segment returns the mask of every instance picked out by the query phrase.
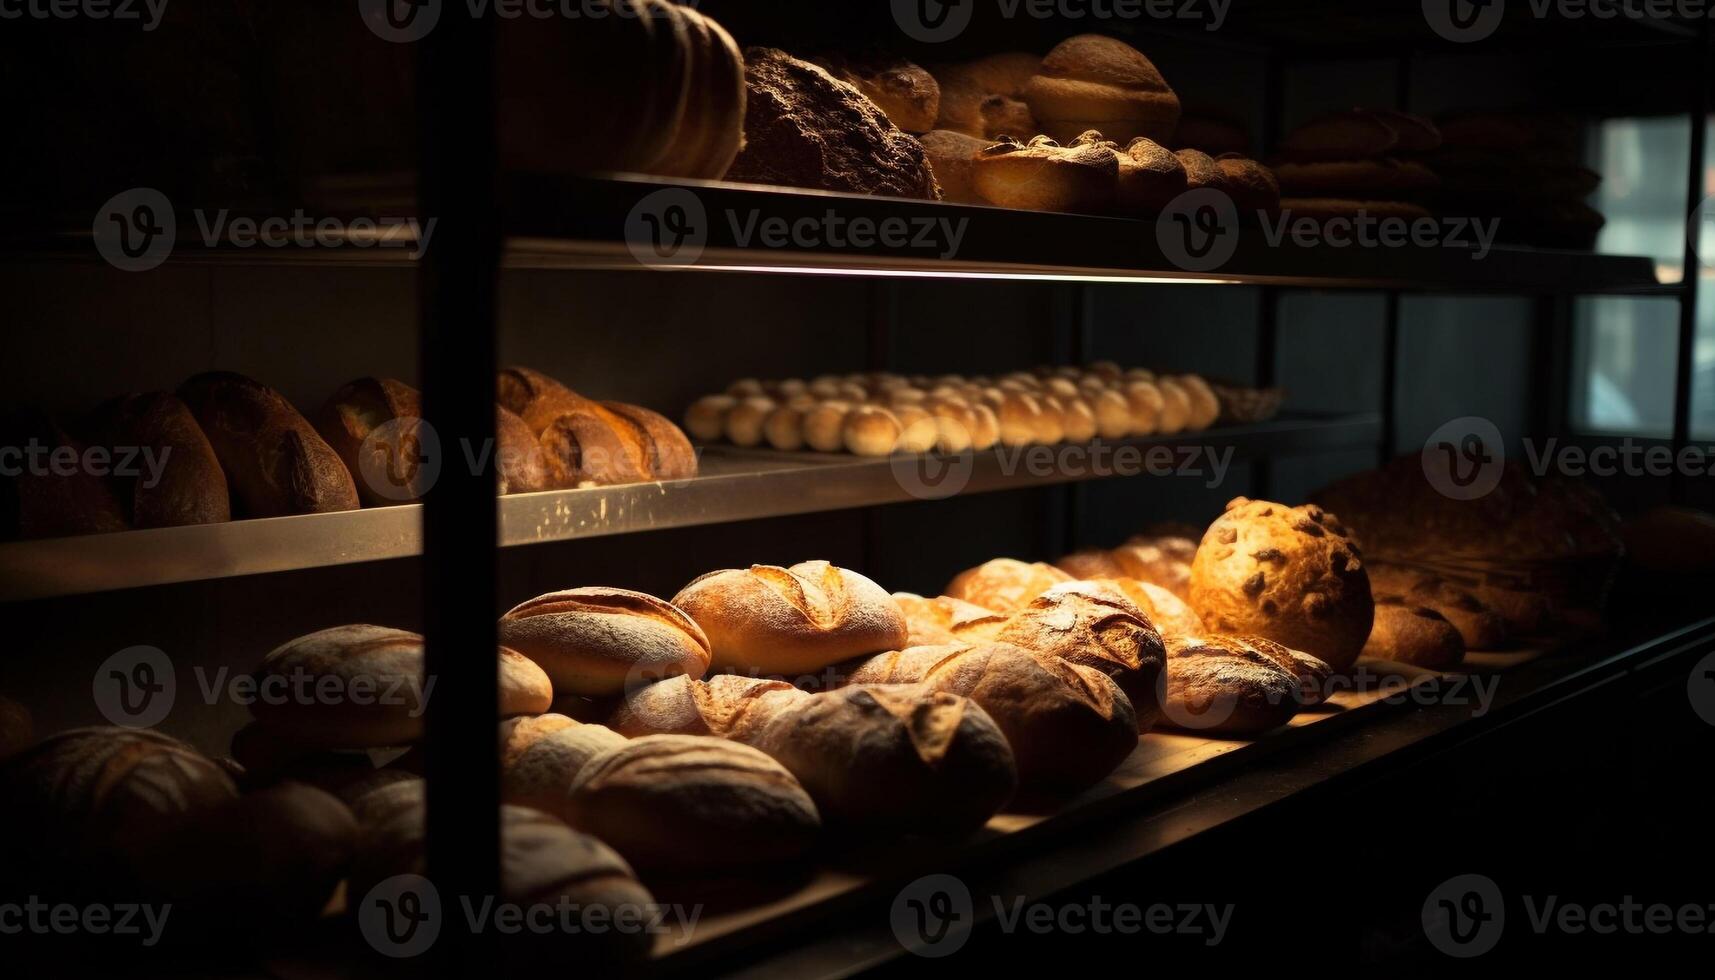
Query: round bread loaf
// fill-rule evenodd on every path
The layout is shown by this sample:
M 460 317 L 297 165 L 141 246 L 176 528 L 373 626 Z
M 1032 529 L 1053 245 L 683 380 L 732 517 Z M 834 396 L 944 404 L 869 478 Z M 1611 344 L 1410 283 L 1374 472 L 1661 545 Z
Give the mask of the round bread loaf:
M 725 434 L 728 440 L 737 446 L 748 448 L 760 445 L 764 437 L 764 423 L 777 406 L 772 399 L 762 396 L 744 397 L 728 411 L 725 418 Z
M 905 615 L 909 630 L 908 646 L 919 647 L 974 643 L 991 639 L 1006 620 L 1007 616 L 949 596 L 928 598 L 908 593 L 895 593 L 894 597 Z
M 500 812 L 501 833 L 499 902 L 527 909 L 572 907 L 592 921 L 615 923 L 613 928 L 572 932 L 523 930 L 500 945 L 503 966 L 512 969 L 632 970 L 647 957 L 655 937 L 639 925 L 647 920 L 655 899 L 636 879 L 629 865 L 612 849 L 591 836 L 577 832 L 556 817 L 532 808 L 503 805 Z M 394 896 L 376 887 L 398 875 L 426 875 L 426 811 L 419 794 L 406 792 L 388 799 L 364 801 L 372 804 L 367 819 L 358 807 L 364 835 L 348 881 L 349 908 L 361 918 L 369 902 L 393 902 Z
M 945 595 L 1000 613 L 1009 614 L 1024 608 L 1031 600 L 1059 583 L 1070 581 L 1072 577 L 1052 566 L 1041 563 L 1029 563 L 1002 557 L 956 575 L 944 590 Z
M 1134 436 L 1147 436 L 1163 431 L 1164 415 L 1167 409 L 1165 398 L 1160 387 L 1152 381 L 1131 381 L 1126 384 L 1124 390 L 1130 413 L 1130 434 Z
M 1121 40 L 1089 33 L 1065 40 L 1045 57 L 1037 75 L 1025 86 L 1024 98 L 1045 133 L 1065 142 L 1090 129 L 1099 130 L 1123 145 L 1143 136 L 1158 142 L 1170 142 L 1181 115 L 1180 101 L 1147 57 Z
M 1004 139 L 979 151 L 972 161 L 972 183 L 979 197 L 996 206 L 1026 210 L 1099 214 L 1112 210 L 1118 195 L 1119 163 L 1116 154 L 1094 145 L 1064 146 L 1047 137 L 1037 135 L 1024 144 L 1015 139 Z
M 1229 637 L 1205 637 L 1176 644 L 1173 656 L 1167 659 L 1162 718 L 1163 725 L 1195 734 L 1214 737 L 1249 737 L 1284 725 L 1299 712 L 1301 683 L 1294 673 L 1248 643 Z
M 902 429 L 898 444 L 898 450 L 903 453 L 916 454 L 926 453 L 934 449 L 940 437 L 941 428 L 935 417 L 926 409 L 916 404 L 904 403 L 894 410 Z
M 845 414 L 842 426 L 842 435 L 845 448 L 854 455 L 876 457 L 890 455 L 898 447 L 903 431 L 899 418 L 887 409 L 872 405 L 859 405 Z
M 6 805 L 0 816 L 0 851 L 14 859 L 11 868 L 47 872 L 57 881 L 82 881 L 86 875 L 96 875 L 111 885 L 124 879 L 165 835 L 194 815 L 227 805 L 239 795 L 232 779 L 219 764 L 174 738 L 149 730 L 106 727 L 74 729 L 47 738 L 14 757 L 0 774 Z
M 291 640 L 269 653 L 254 673 L 259 693 L 250 710 L 261 726 L 309 747 L 347 749 L 406 745 L 421 737 L 426 702 L 433 689 L 424 677 L 424 640 L 417 633 L 371 625 L 351 625 L 327 629 Z M 548 677 L 534 662 L 504 647 L 499 652 L 499 711 L 503 717 L 547 711 L 554 693 Z
M 715 442 L 725 437 L 726 416 L 737 404 L 737 399 L 730 395 L 718 394 L 703 397 L 692 403 L 685 415 L 685 428 L 693 437 L 702 442 Z
M 836 453 L 844 450 L 844 420 L 851 407 L 843 401 L 826 401 L 813 408 L 805 415 L 803 428 L 806 442 L 810 449 L 824 453 Z
M 1374 609 L 1368 577 L 1352 540 L 1338 519 L 1314 505 L 1294 508 L 1240 497 L 1233 500 L 1205 534 L 1192 565 L 1189 600 L 1211 632 L 1255 634 L 1315 656 L 1343 673 L 1355 662 L 1372 630 Z
M 811 850 L 821 827 L 815 804 L 794 776 L 767 754 L 744 744 L 707 736 L 655 735 L 623 742 L 588 762 L 571 780 L 564 802 L 567 822 L 616 848 L 637 869 L 694 874 L 795 860 Z
M 1037 656 L 1010 644 L 992 643 L 970 648 L 961 644 L 914 647 L 897 653 L 883 654 L 859 665 L 847 678 L 853 684 L 919 683 L 931 690 L 969 698 L 989 714 L 1008 741 L 1014 755 L 1020 786 L 1034 794 L 1060 795 L 1081 790 L 1105 777 L 1136 748 L 1139 728 L 1131 703 L 1110 677 L 1093 668 Z
M 996 633 L 995 641 L 1017 645 L 1039 656 L 1055 658 L 1077 665 L 1091 667 L 1112 678 L 1131 702 L 1141 731 L 1152 725 L 1160 711 L 1159 681 L 1165 656 L 1165 642 L 1146 614 L 1117 589 L 1103 582 L 1072 581 L 1055 585 L 1034 598 Z
M 1422 667 L 1431 670 L 1448 670 L 1463 662 L 1466 650 L 1458 630 L 1438 612 L 1425 606 L 1418 605 L 1399 595 L 1379 593 L 1374 596 L 1375 616 L 1371 632 L 1362 652 L 1363 657 Z
M 683 673 L 700 678 L 709 666 L 710 642 L 696 622 L 675 606 L 655 597 L 623 589 L 587 587 L 546 594 L 516 606 L 501 618 L 499 630 L 502 643 L 531 659 L 546 672 L 555 693 L 599 697 L 619 694 L 628 688 Z
M 761 565 L 709 573 L 691 582 L 673 601 L 702 627 L 711 644 L 712 666 L 720 670 L 784 674 L 812 671 L 845 659 L 905 646 L 909 635 L 905 617 L 893 598 L 867 577 L 821 560 L 783 567 Z
M 978 424 L 976 416 L 971 407 L 961 399 L 949 398 L 935 398 L 929 404 L 929 409 L 933 416 L 937 427 L 936 448 L 943 453 L 957 454 L 971 450 L 974 444 L 974 431 Z
M 792 407 L 783 405 L 778 407 L 765 419 L 763 427 L 764 435 L 769 445 L 776 450 L 785 451 L 796 451 L 804 446 L 804 411 Z

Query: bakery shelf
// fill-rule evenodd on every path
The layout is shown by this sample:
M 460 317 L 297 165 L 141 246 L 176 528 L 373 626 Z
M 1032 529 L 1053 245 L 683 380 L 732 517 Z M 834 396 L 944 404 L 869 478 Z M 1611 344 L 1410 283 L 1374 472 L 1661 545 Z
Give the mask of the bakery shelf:
M 1260 228 L 1243 231 L 1231 259 L 1212 272 L 1188 272 L 1169 261 L 1157 240 L 1155 220 L 1069 215 L 755 186 L 612 175 L 599 178 L 514 179 L 502 190 L 506 235 L 501 264 L 513 270 L 688 271 L 945 279 L 1195 284 L 1228 283 L 1309 288 L 1577 294 L 1675 295 L 1682 286 L 1659 281 L 1654 260 L 1646 257 L 1495 245 L 1480 259 L 1465 249 L 1424 247 L 1376 248 L 1271 244 Z M 356 239 L 323 247 L 264 248 L 181 240 L 168 261 L 175 263 L 315 265 L 392 268 L 415 266 L 410 242 L 400 238 L 387 248 Z M 682 265 L 644 262 L 628 243 L 627 224 L 637 227 L 645 198 L 667 190 L 689 191 L 708 215 L 706 238 L 694 262 Z M 858 246 L 817 234 L 815 247 L 772 248 L 761 244 L 753 230 L 770 223 L 823 225 L 830 214 L 845 228 L 855 221 L 891 222 L 914 237 L 918 228 L 962 227 L 957 249 L 948 254 L 944 231 L 927 247 Z M 28 261 L 100 261 L 87 229 L 53 225 L 59 230 L 0 236 L 0 252 Z
M 395 507 L 0 544 L 0 601 L 26 600 L 410 557 L 422 553 L 421 505 Z M 928 487 L 917 474 L 929 471 L 916 456 L 881 459 L 708 447 L 702 452 L 702 475 L 694 480 L 604 487 L 511 496 L 500 499 L 500 545 L 508 547 L 898 503 L 950 494 L 950 482 Z M 1123 440 L 1108 447 L 1232 447 L 1235 459 L 1376 446 L 1382 431 L 1378 414 L 1303 416 L 1169 437 Z M 1097 464 L 1098 456 L 1080 456 L 1093 464 L 1077 472 L 1051 471 L 997 451 L 956 457 L 930 457 L 959 481 L 958 493 L 970 494 L 1083 481 L 1121 474 Z

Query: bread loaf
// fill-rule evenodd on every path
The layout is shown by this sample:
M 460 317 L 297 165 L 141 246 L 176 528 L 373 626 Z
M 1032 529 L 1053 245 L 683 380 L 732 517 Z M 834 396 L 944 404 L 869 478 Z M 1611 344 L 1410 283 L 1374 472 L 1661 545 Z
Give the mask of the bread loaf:
M 1046 136 L 1036 136 L 1024 142 L 1006 137 L 978 152 L 972 162 L 972 186 L 982 199 L 997 206 L 1027 210 L 1099 214 L 1113 210 L 1118 196 L 1120 167 L 1117 155 L 1099 146 L 1086 144 L 1065 146 Z
M 1465 647 L 1458 631 L 1434 609 L 1412 603 L 1407 597 L 1386 593 L 1374 595 L 1375 617 L 1371 633 L 1361 654 L 1368 658 L 1423 667 L 1432 670 L 1448 670 L 1464 660 Z
M 427 699 L 432 695 L 431 678 L 424 679 L 424 638 L 412 632 L 369 625 L 352 625 L 326 629 L 289 641 L 267 654 L 255 672 L 259 695 L 252 705 L 252 714 L 263 727 L 309 746 L 340 749 L 397 746 L 414 742 L 421 736 Z M 499 652 L 499 711 L 503 717 L 546 712 L 552 701 L 552 687 L 542 669 L 518 653 L 502 648 Z
M 851 667 L 845 678 L 851 684 L 920 684 L 930 690 L 967 697 L 987 712 L 1006 737 L 1016 761 L 1020 787 L 1033 793 L 1061 794 L 1079 791 L 1107 776 L 1136 746 L 1139 728 L 1131 703 L 1107 674 L 1093 668 L 1037 656 L 1009 644 L 991 643 L 971 648 L 963 645 L 923 646 L 870 658 Z
M 1009 614 L 1024 608 L 1030 601 L 1053 586 L 1071 580 L 1071 576 L 1052 566 L 1041 563 L 1028 563 L 1002 557 L 956 575 L 944 590 L 945 595 L 1000 613 Z
M 1045 133 L 1065 142 L 1090 129 L 1100 130 L 1123 145 L 1142 136 L 1158 142 L 1171 141 L 1181 113 L 1179 100 L 1148 58 L 1121 40 L 1087 33 L 1064 41 L 1046 56 L 1037 74 L 1025 87 L 1024 98 Z
M 994 636 L 997 641 L 1019 646 L 1039 656 L 1056 658 L 1075 665 L 1091 667 L 1112 678 L 1129 699 L 1142 732 L 1154 723 L 1160 709 L 1158 685 L 1166 652 L 1162 637 L 1143 611 L 1112 586 L 1100 582 L 1074 581 L 1055 585 L 1039 595 L 1011 617 Z
M 614 402 L 596 403 L 537 371 L 515 367 L 502 371 L 497 384 L 501 406 L 521 417 L 539 439 L 555 486 L 561 488 L 689 478 L 696 475 L 696 456 L 687 438 L 666 419 L 646 409 Z
M 169 527 L 225 522 L 231 518 L 229 487 L 211 444 L 187 406 L 178 397 L 164 392 L 115 398 L 96 411 L 96 424 L 100 442 L 116 459 L 120 453 L 152 454 L 159 462 L 160 473 L 117 477 L 117 488 L 131 525 L 140 528 Z M 141 467 L 147 465 L 147 455 L 137 461 Z
M 807 413 L 804 419 L 804 432 L 806 444 L 814 451 L 825 453 L 841 452 L 844 448 L 844 420 L 851 406 L 839 401 L 826 401 Z
M 636 868 L 683 875 L 731 870 L 799 859 L 811 849 L 821 828 L 816 806 L 795 777 L 771 757 L 747 745 L 709 736 L 653 735 L 624 742 L 586 763 L 563 790 L 565 820 L 614 847 Z
M 522 908 L 576 909 L 585 922 L 642 923 L 655 901 L 616 852 L 593 837 L 574 831 L 559 819 L 535 809 L 504 804 L 500 811 L 499 903 Z M 394 896 L 376 888 L 396 876 L 426 874 L 426 809 L 417 793 L 389 798 L 362 802 L 355 808 L 364 831 L 348 882 L 349 905 L 355 914 L 363 916 L 366 902 L 393 902 Z M 501 966 L 511 970 L 632 970 L 646 958 L 655 938 L 650 932 L 636 926 L 625 928 L 584 929 L 571 934 L 558 929 L 540 932 L 526 928 L 497 945 L 502 955 Z
M 497 405 L 496 430 L 496 463 L 498 479 L 498 492 L 502 495 L 533 493 L 553 489 L 553 475 L 539 442 L 521 417 Z
M 1109 554 L 1122 575 L 1165 588 L 1181 598 L 1189 598 L 1191 567 L 1198 548 L 1198 542 L 1175 534 L 1136 535 Z
M 1383 564 L 1371 564 L 1368 569 L 1374 593 L 1400 596 L 1414 604 L 1434 611 L 1455 627 L 1466 650 L 1495 650 L 1504 647 L 1512 637 L 1507 620 L 1489 607 L 1468 590 L 1440 577 Z
M 264 517 L 352 510 L 359 508 L 358 490 L 344 462 L 301 414 L 275 390 L 238 374 L 214 372 L 191 377 L 178 391 L 211 444 L 243 517 Z
M 1370 634 L 1374 612 L 1368 577 L 1353 542 L 1338 519 L 1315 505 L 1294 508 L 1240 497 L 1233 500 L 1205 534 L 1192 564 L 1189 600 L 1212 633 L 1256 634 L 1318 657 L 1340 672 L 1352 667 Z
M 738 403 L 738 398 L 727 394 L 705 396 L 693 403 L 687 410 L 685 429 L 697 440 L 703 442 L 714 442 L 723 438 L 726 430 L 726 416 Z
M 628 590 L 595 587 L 573 589 L 547 594 L 518 605 L 502 616 L 498 633 L 503 644 L 531 659 L 547 674 L 555 693 L 597 697 L 618 695 L 628 688 L 679 674 L 701 677 L 710 665 L 710 642 L 698 625 L 680 609 L 658 598 Z
M 1253 644 L 1237 637 L 1205 637 L 1177 642 L 1167 662 L 1162 721 L 1166 726 L 1201 735 L 1216 737 L 1248 737 L 1285 725 L 1301 708 L 1303 681 L 1291 670 Z
M 360 378 L 335 391 L 315 417 L 317 430 L 342 460 L 355 481 L 360 498 L 368 506 L 385 506 L 419 499 L 428 488 L 428 473 L 421 468 L 424 452 L 421 442 L 422 412 L 419 392 L 404 383 L 389 378 Z
M 1153 583 L 1123 576 L 1101 578 L 1123 594 L 1144 612 L 1164 638 L 1203 635 L 1204 629 L 1201 620 L 1188 604 L 1176 594 Z
M 857 656 L 903 647 L 908 641 L 908 626 L 897 602 L 870 579 L 820 560 L 787 567 L 756 565 L 748 569 L 711 572 L 693 581 L 673 599 L 673 605 L 686 612 L 707 635 L 712 652 L 711 665 L 720 670 L 784 674 L 812 671 Z
M 844 447 L 854 455 L 876 457 L 885 456 L 894 452 L 904 431 L 899 419 L 893 412 L 879 406 L 869 405 L 859 405 L 843 415 L 842 434 Z
M 993 720 L 969 699 L 910 686 L 855 686 L 810 695 L 784 683 L 726 675 L 705 683 L 679 677 L 633 692 L 615 714 L 610 727 L 631 737 L 652 734 L 716 735 L 756 747 L 781 763 L 809 793 L 826 823 L 872 833 L 943 835 L 968 833 L 985 823 L 1011 796 L 1018 777 L 1009 745 Z
M 971 644 L 991 639 L 1006 620 L 1006 616 L 955 598 L 944 596 L 927 598 L 907 593 L 895 593 L 894 597 L 905 616 L 909 631 L 908 645 L 914 647 L 938 646 L 948 644 Z

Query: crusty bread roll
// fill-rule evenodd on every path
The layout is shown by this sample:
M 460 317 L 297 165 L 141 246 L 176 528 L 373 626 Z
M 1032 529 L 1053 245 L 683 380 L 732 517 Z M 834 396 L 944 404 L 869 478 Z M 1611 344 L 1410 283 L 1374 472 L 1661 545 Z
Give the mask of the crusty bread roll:
M 1042 404 L 1031 394 L 1021 391 L 1011 391 L 1001 392 L 997 389 L 990 389 L 994 392 L 989 402 L 998 422 L 998 434 L 1000 443 L 1010 447 L 1026 446 L 1038 441 L 1049 424 L 1044 421 Z
M 1143 136 L 1160 143 L 1171 141 L 1181 113 L 1179 99 L 1147 57 L 1121 40 L 1089 33 L 1065 40 L 1046 56 L 1036 76 L 1025 86 L 1024 97 L 1045 133 L 1065 142 L 1090 129 L 1099 130 L 1123 145 Z
M 1196 375 L 1180 375 L 1173 379 L 1185 392 L 1189 398 L 1190 408 L 1187 426 L 1191 431 L 1202 431 L 1212 427 L 1219 418 L 1221 410 L 1220 402 L 1214 391 L 1204 379 Z
M 664 734 L 634 738 L 591 760 L 571 779 L 564 792 L 567 822 L 616 848 L 635 868 L 682 874 L 706 873 L 794 860 L 809 852 L 821 828 L 816 806 L 795 777 L 769 755 L 741 743 L 705 736 Z
M 727 412 L 725 423 L 725 436 L 735 445 L 746 448 L 752 448 L 762 444 L 764 437 L 764 424 L 776 407 L 776 403 L 763 395 L 743 398 Z
M 130 525 L 139 528 L 167 527 L 226 522 L 231 517 L 229 486 L 211 444 L 187 406 L 176 396 L 163 392 L 114 398 L 97 410 L 94 424 L 98 443 L 114 452 L 118 447 L 155 453 L 161 468 L 159 480 L 115 476 L 115 482 Z
M 359 378 L 339 388 L 313 418 L 318 432 L 337 453 L 355 481 L 358 494 L 366 506 L 385 506 L 420 499 L 427 488 L 427 475 L 419 465 L 423 454 L 420 431 L 423 421 L 420 395 L 415 389 L 393 378 Z
M 1124 574 L 1107 550 L 1097 549 L 1087 549 L 1067 555 L 1056 561 L 1054 565 L 1074 579 L 1084 580 L 1116 578 Z
M 726 394 L 720 394 L 701 397 L 686 410 L 685 429 L 696 439 L 703 442 L 718 441 L 724 437 L 726 415 L 737 403 L 737 398 Z
M 1432 670 L 1448 670 L 1463 662 L 1466 650 L 1458 630 L 1438 612 L 1395 594 L 1379 593 L 1374 596 L 1375 614 L 1372 630 L 1362 652 L 1362 657 L 1417 666 Z
M 1500 649 L 1510 642 L 1511 634 L 1507 620 L 1468 590 L 1444 578 L 1383 564 L 1373 564 L 1368 567 L 1374 593 L 1398 595 L 1407 598 L 1414 604 L 1434 610 L 1456 628 L 1467 651 Z
M 1136 535 L 1109 553 L 1122 575 L 1165 588 L 1183 599 L 1189 599 L 1191 565 L 1198 548 L 1198 543 L 1192 539 L 1173 534 Z
M 251 379 L 228 372 L 211 372 L 188 379 L 178 392 L 207 436 L 244 517 L 265 517 L 352 510 L 359 508 L 359 498 L 353 478 L 340 458 L 312 426 L 281 394 Z
M 1141 732 L 1152 725 L 1160 709 L 1158 685 L 1165 656 L 1164 640 L 1144 612 L 1113 586 L 1099 581 L 1069 581 L 1049 588 L 1012 616 L 995 635 L 995 641 L 1014 644 L 1036 654 L 1096 669 L 1112 678 L 1131 701 Z
M 1095 415 L 1098 435 L 1103 439 L 1114 440 L 1124 438 L 1131 434 L 1133 421 L 1130 403 L 1124 394 L 1109 388 L 1085 395 Z
M 956 575 L 944 590 L 945 595 L 997 612 L 1010 614 L 1023 608 L 1033 599 L 1055 585 L 1072 580 L 1070 576 L 1053 566 L 1041 563 L 1029 563 L 1001 557 Z
M 1132 436 L 1147 436 L 1163 431 L 1164 415 L 1166 411 L 1166 400 L 1161 388 L 1152 381 L 1134 381 L 1128 383 L 1124 390 L 1130 413 L 1130 431 Z
M 905 403 L 894 409 L 902 430 L 897 446 L 899 452 L 916 454 L 927 453 L 935 448 L 941 433 L 941 427 L 934 415 L 920 405 Z
M 1024 87 L 1040 68 L 1042 58 L 1028 53 L 1007 53 L 994 55 L 961 64 L 939 66 L 932 69 L 941 89 L 941 101 L 934 129 L 957 132 L 974 138 L 991 140 L 1006 136 L 1026 137 L 1038 133 L 1038 126 L 1022 96 Z
M 804 444 L 804 411 L 783 405 L 776 408 L 765 419 L 763 425 L 763 433 L 769 445 L 776 450 L 793 451 L 802 448 Z
M 1292 507 L 1240 497 L 1233 500 L 1205 534 L 1192 565 L 1189 599 L 1211 632 L 1255 634 L 1318 657 L 1340 672 L 1351 668 L 1371 633 L 1374 611 L 1368 576 L 1343 523 L 1317 506 Z
M 1099 431 L 1099 424 L 1091 404 L 1081 396 L 1050 395 L 1059 405 L 1063 431 L 1063 439 L 1068 442 L 1085 443 L 1095 439 Z
M 1253 644 L 1236 637 L 1200 637 L 1176 643 L 1167 663 L 1162 718 L 1163 725 L 1195 734 L 1214 737 L 1252 737 L 1285 724 L 1301 710 L 1302 683 L 1294 672 Z
M 808 411 L 805 417 L 803 426 L 806 444 L 814 451 L 826 453 L 844 451 L 844 420 L 851 409 L 847 403 L 840 401 L 827 401 Z
M 927 404 L 936 424 L 936 448 L 943 453 L 961 453 L 973 448 L 975 430 L 978 424 L 976 416 L 971 407 L 961 398 L 935 398 Z
M 924 134 L 919 139 L 934 169 L 942 190 L 944 202 L 975 204 L 985 203 L 983 198 L 977 193 L 974 182 L 974 157 L 990 145 L 990 141 L 954 131 L 938 129 Z
M 1112 210 L 1118 194 L 1119 164 L 1116 154 L 1095 145 L 1064 146 L 1045 136 L 1036 136 L 1025 143 L 1006 138 L 981 150 L 972 160 L 972 183 L 979 197 L 996 206 L 1027 210 L 1099 214 Z
M 353 625 L 326 629 L 291 640 L 268 653 L 254 673 L 260 693 L 251 706 L 253 717 L 265 728 L 309 746 L 341 749 L 398 746 L 414 742 L 421 736 L 426 700 L 433 692 L 424 676 L 424 639 L 416 633 L 376 626 Z M 551 705 L 553 694 L 549 679 L 540 667 L 518 653 L 502 648 L 499 652 L 499 710 L 502 716 L 542 713 Z
M 1008 618 L 1004 615 L 949 596 L 926 598 L 908 593 L 895 593 L 894 597 L 906 617 L 909 633 L 908 645 L 914 647 L 953 644 L 973 644 L 991 639 Z
M 992 448 L 1000 442 L 1000 422 L 994 409 L 986 404 L 972 404 L 971 409 L 974 425 L 971 431 L 972 441 L 972 448 L 978 451 L 985 451 Z
M 516 606 L 500 619 L 499 632 L 503 644 L 533 660 L 547 674 L 557 695 L 608 696 L 619 694 L 629 687 L 680 674 L 700 677 L 707 670 L 711 654 L 709 641 L 695 621 L 675 606 L 647 594 L 612 588 L 579 588 L 546 594 Z
M 554 476 L 539 441 L 519 416 L 497 405 L 495 462 L 497 470 L 498 492 L 502 495 L 542 492 L 553 488 Z
M 579 395 L 554 379 L 530 369 L 515 367 L 502 370 L 496 383 L 501 406 L 519 416 L 538 436 L 555 485 L 561 488 L 689 478 L 696 475 L 697 459 L 689 440 L 670 421 L 647 409 L 615 402 L 597 402 Z
M 1190 395 L 1174 378 L 1160 377 L 1154 383 L 1162 398 L 1162 408 L 1158 423 L 1158 431 L 1165 435 L 1172 435 L 1184 431 L 1189 423 L 1192 410 Z
M 1035 655 L 1009 644 L 993 643 L 972 647 L 962 645 L 922 646 L 875 657 L 851 667 L 846 679 L 851 684 L 920 684 L 931 690 L 969 698 L 990 715 L 1013 749 L 1021 788 L 1036 793 L 1064 794 L 1079 791 L 1105 777 L 1136 748 L 1139 727 L 1130 702 L 1109 677 L 1095 669 Z
M 941 835 L 968 833 L 980 826 L 1010 798 L 1018 776 L 1008 743 L 994 721 L 970 699 L 911 686 L 859 685 L 811 695 L 782 682 L 724 675 L 703 683 L 680 677 L 635 691 L 615 712 L 610 727 L 630 737 L 654 734 L 714 735 L 751 745 L 778 760 L 807 789 L 825 823 L 862 831 Z
M 842 435 L 845 448 L 854 455 L 876 457 L 889 455 L 898 448 L 903 429 L 898 417 L 886 408 L 874 405 L 859 405 L 847 412 L 842 423 Z
M 717 669 L 774 674 L 808 672 L 852 657 L 903 647 L 909 638 L 907 622 L 897 602 L 874 582 L 859 574 L 819 560 L 784 568 L 764 565 L 709 573 L 691 582 L 672 602 L 703 628 L 712 649 L 711 665 Z
M 1040 408 L 1039 412 L 1035 417 L 1034 432 L 1031 442 L 1038 445 L 1052 446 L 1064 441 L 1066 436 L 1064 415 L 1065 409 L 1055 397 L 1046 393 L 1039 392 L 1026 397 L 1033 397 Z
M 523 909 L 576 909 L 586 922 L 638 922 L 656 902 L 618 853 L 592 836 L 577 832 L 556 817 L 532 808 L 503 804 L 500 814 L 499 903 Z M 403 792 L 390 799 L 374 800 L 366 819 L 362 800 L 354 809 L 363 828 L 363 842 L 353 862 L 347 890 L 351 907 L 360 914 L 365 901 L 395 901 L 394 896 L 376 888 L 396 876 L 426 874 L 426 809 L 419 793 Z M 508 970 L 597 970 L 609 974 L 634 970 L 647 958 L 655 937 L 642 928 L 583 929 L 569 934 L 559 929 L 540 931 L 525 928 L 498 945 L 501 966 Z
M 1114 203 L 1120 213 L 1134 215 L 1159 212 L 1187 189 L 1185 169 L 1173 153 L 1151 140 L 1140 137 L 1125 145 L 1109 139 L 1096 129 L 1081 133 L 1070 145 L 1074 147 L 1094 146 L 1114 156 L 1117 167 Z

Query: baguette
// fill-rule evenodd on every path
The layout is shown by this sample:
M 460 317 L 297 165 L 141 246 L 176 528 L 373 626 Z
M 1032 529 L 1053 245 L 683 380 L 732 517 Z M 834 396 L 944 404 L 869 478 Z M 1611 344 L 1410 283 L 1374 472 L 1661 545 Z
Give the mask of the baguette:
M 966 697 L 987 712 L 1005 736 L 1014 754 L 1021 789 L 1054 795 L 1078 792 L 1106 776 L 1136 748 L 1139 728 L 1130 700 L 1108 676 L 1095 669 L 1050 658 L 1040 658 L 1010 644 L 992 643 L 972 648 L 960 645 L 917 647 L 864 660 L 845 671 L 844 680 L 852 684 L 920 684 L 932 691 Z
M 239 374 L 213 371 L 190 379 L 178 390 L 211 444 L 244 517 L 266 517 L 356 510 L 361 503 L 351 472 L 313 426 L 279 392 Z
M 726 675 L 704 682 L 678 677 L 634 692 L 616 711 L 610 727 L 630 737 L 654 734 L 714 735 L 747 744 L 770 755 L 798 779 L 827 823 L 872 832 L 941 836 L 967 833 L 981 826 L 1010 798 L 1018 780 L 1016 766 L 1006 739 L 990 716 L 969 699 L 912 686 L 858 685 L 810 695 L 785 683 Z
M 117 397 L 96 411 L 100 443 L 116 457 L 120 451 L 148 453 L 161 462 L 158 480 L 122 475 L 117 481 L 117 489 L 132 526 L 140 528 L 171 527 L 225 522 L 231 519 L 230 498 L 226 477 L 208 439 L 186 405 L 178 397 L 165 392 Z

